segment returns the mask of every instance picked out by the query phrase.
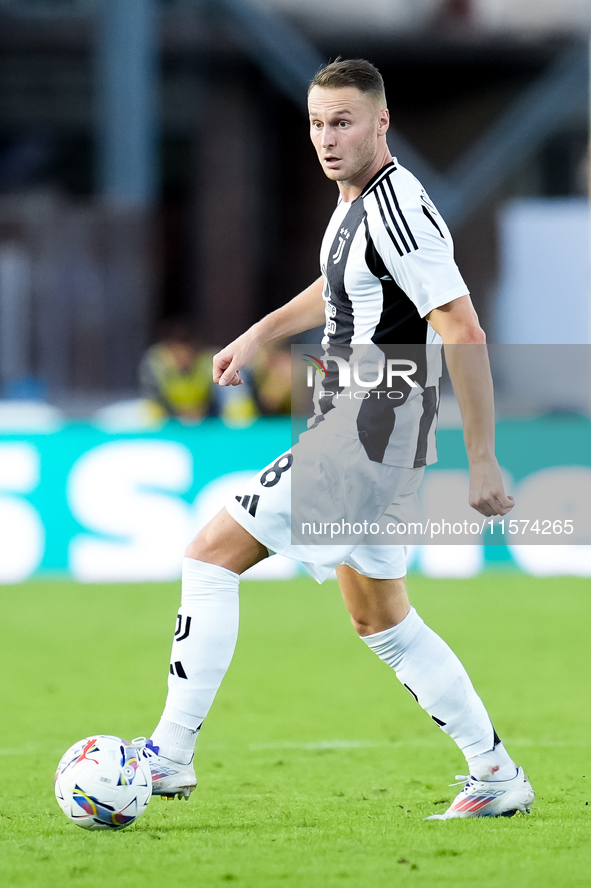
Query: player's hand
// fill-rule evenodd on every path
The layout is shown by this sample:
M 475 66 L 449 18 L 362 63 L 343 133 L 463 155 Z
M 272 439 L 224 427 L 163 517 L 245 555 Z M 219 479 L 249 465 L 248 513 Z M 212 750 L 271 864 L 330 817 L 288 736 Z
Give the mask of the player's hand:
M 213 358 L 213 381 L 223 386 L 244 384 L 239 371 L 243 366 L 251 361 L 259 345 L 258 341 L 251 331 L 247 331 L 219 352 Z
M 506 494 L 501 472 L 496 459 L 477 463 L 470 463 L 470 481 L 469 500 L 470 506 L 484 516 L 489 517 L 499 515 L 504 517 L 515 505 L 514 498 Z

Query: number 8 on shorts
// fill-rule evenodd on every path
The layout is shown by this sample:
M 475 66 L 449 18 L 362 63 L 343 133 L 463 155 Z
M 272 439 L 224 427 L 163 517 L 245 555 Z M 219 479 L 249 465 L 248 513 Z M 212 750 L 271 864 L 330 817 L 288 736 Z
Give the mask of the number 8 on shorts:
M 293 457 L 291 453 L 286 453 L 277 459 L 275 463 L 271 466 L 261 475 L 260 482 L 263 487 L 268 488 L 274 487 L 280 480 L 283 473 L 289 470 L 293 461 Z

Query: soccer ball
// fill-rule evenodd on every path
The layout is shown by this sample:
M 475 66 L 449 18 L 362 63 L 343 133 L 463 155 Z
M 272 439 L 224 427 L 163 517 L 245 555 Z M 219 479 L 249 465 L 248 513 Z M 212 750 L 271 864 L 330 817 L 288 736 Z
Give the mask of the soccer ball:
M 126 740 L 110 735 L 93 735 L 74 744 L 60 760 L 55 777 L 55 792 L 58 803 L 66 815 L 72 822 L 85 829 L 122 829 L 134 822 L 145 810 L 152 794 L 152 779 L 149 764 L 139 756 L 136 748 Z

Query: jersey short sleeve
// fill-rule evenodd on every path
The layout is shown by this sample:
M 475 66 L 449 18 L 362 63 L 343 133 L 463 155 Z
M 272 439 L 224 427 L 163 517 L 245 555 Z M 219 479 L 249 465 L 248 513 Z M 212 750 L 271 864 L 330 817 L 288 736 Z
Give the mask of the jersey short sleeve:
M 469 293 L 453 257 L 453 242 L 447 226 L 420 184 L 411 173 L 398 165 L 374 183 L 364 198 L 370 236 L 376 249 L 393 279 L 415 305 L 421 317 L 425 317 L 431 310 Z

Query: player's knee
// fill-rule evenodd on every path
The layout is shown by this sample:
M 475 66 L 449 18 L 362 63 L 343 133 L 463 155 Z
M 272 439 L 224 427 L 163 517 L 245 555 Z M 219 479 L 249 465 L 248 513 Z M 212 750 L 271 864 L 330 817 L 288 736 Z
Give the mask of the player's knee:
M 398 609 L 398 611 L 386 611 L 369 607 L 365 609 L 364 608 L 356 609 L 351 613 L 351 621 L 354 629 L 360 637 L 364 637 L 388 630 L 399 624 L 406 615 L 408 608 L 406 610 Z
M 188 546 L 185 552 L 185 557 L 200 561 L 212 563 L 212 557 L 215 553 L 217 546 L 216 541 L 209 530 L 209 526 L 205 526 L 197 535 Z
M 356 632 L 360 637 L 364 637 L 373 634 L 378 631 L 374 625 L 376 621 L 372 619 L 371 615 L 367 615 L 360 613 L 356 614 L 352 614 L 351 619 L 352 625 Z
M 195 539 L 190 543 L 185 551 L 185 557 L 201 561 L 208 559 L 203 557 L 202 548 Z
M 268 557 L 268 550 L 243 528 L 223 509 L 201 530 L 187 548 L 185 557 L 223 567 L 235 573 L 240 574 L 264 558 Z

